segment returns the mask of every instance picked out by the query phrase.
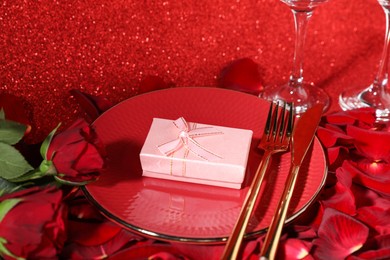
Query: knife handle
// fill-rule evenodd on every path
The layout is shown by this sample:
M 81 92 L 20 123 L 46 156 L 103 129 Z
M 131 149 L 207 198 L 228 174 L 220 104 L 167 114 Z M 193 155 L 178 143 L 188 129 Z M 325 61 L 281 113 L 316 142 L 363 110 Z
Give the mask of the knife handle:
M 288 177 L 283 193 L 280 199 L 278 204 L 277 209 L 273 217 L 263 244 L 263 246 L 260 254 L 261 258 L 259 259 L 266 259 L 271 260 L 275 259 L 275 257 L 279 241 L 286 217 L 289 205 L 295 186 L 300 166 L 296 165 L 292 165 Z

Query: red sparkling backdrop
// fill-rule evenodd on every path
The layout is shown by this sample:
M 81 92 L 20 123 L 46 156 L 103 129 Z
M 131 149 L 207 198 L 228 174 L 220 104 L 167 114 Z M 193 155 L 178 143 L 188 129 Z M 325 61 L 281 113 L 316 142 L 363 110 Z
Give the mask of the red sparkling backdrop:
M 261 66 L 264 85 L 282 84 L 286 81 L 291 67 L 294 40 L 292 15 L 288 7 L 276 0 L 194 1 L 176 1 L 84 0 L 80 1 L 62 0 L 3 0 L 0 4 L 0 93 L 4 92 L 14 94 L 23 98 L 33 107 L 33 137 L 38 140 L 44 136 L 61 121 L 67 123 L 82 115 L 75 99 L 68 92 L 72 89 L 79 89 L 91 94 L 101 94 L 113 102 L 118 102 L 136 94 L 140 81 L 147 75 L 157 75 L 167 82 L 172 82 L 177 86 L 216 86 L 216 78 L 223 67 L 232 60 L 249 57 Z M 361 88 L 371 83 L 377 69 L 384 38 L 385 18 L 382 10 L 376 0 L 331 0 L 315 11 L 308 28 L 304 73 L 306 80 L 314 82 L 330 94 L 332 101 L 330 111 L 338 110 L 337 97 L 342 90 Z

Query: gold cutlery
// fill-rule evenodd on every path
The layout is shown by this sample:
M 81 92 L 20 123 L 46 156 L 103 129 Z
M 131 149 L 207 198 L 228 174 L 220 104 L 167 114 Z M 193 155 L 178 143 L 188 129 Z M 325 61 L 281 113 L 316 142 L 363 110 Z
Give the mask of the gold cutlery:
M 294 189 L 300 167 L 305 156 L 312 142 L 319 123 L 321 118 L 324 106 L 321 103 L 304 112 L 297 121 L 293 131 L 291 147 L 291 165 L 285 188 L 278 204 L 277 208 L 267 232 L 260 255 L 261 255 L 261 259 L 273 260 L 275 257 L 278 244 L 286 217 L 289 205 Z
M 278 103 L 271 103 L 263 135 L 258 148 L 264 149 L 264 155 L 259 165 L 253 180 L 249 188 L 243 205 L 240 212 L 238 219 L 228 240 L 221 259 L 236 259 L 240 249 L 241 245 L 249 220 L 254 208 L 260 189 L 263 180 L 272 155 L 282 152 L 287 151 L 289 146 L 292 132 L 294 118 L 293 113 L 294 110 L 292 104 L 288 105 L 289 109 L 287 111 L 286 103 L 279 113 L 279 107 Z

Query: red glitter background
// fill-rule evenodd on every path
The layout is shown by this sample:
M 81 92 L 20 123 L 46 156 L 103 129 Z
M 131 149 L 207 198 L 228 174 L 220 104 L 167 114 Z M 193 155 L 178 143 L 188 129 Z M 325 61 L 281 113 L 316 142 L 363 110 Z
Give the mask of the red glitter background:
M 216 86 L 216 80 L 222 68 L 232 60 L 247 57 L 252 59 L 261 66 L 264 85 L 282 84 L 286 81 L 291 68 L 294 44 L 293 19 L 290 9 L 278 0 L 194 1 L 175 1 L 85 0 L 79 1 L 61 0 L 3 0 L 0 6 L 0 93 L 10 93 L 21 97 L 31 105 L 33 117 L 33 137 L 38 140 L 44 136 L 60 122 L 66 123 L 82 115 L 76 101 L 68 92 L 72 89 L 78 89 L 91 94 L 101 94 L 116 103 L 136 94 L 140 82 L 146 75 L 157 75 L 167 82 L 172 82 L 176 86 Z M 339 109 L 337 102 L 338 94 L 343 90 L 362 88 L 371 83 L 377 70 L 385 34 L 385 15 L 376 0 L 331 0 L 316 10 L 308 26 L 304 74 L 307 81 L 313 81 L 331 96 L 331 111 Z

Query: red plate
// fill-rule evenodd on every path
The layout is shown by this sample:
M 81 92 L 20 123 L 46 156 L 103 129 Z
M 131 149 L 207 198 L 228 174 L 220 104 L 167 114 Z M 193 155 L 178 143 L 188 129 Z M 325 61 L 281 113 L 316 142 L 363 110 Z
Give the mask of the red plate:
M 84 191 L 89 199 L 110 219 L 127 228 L 149 237 L 164 240 L 198 243 L 216 243 L 225 241 L 231 232 L 237 218 L 250 182 L 263 153 L 257 149 L 269 108 L 268 102 L 251 95 L 229 90 L 214 88 L 173 88 L 140 95 L 122 102 L 105 113 L 95 121 L 94 125 L 108 151 L 108 165 L 99 180 L 85 187 Z M 139 158 L 139 154 L 154 116 L 174 120 L 181 116 L 192 122 L 250 129 L 254 132 L 248 164 L 248 171 L 244 182 L 243 189 L 239 190 L 143 177 Z M 287 221 L 290 222 L 303 212 L 314 200 L 324 183 L 327 170 L 324 152 L 319 142 L 316 138 L 301 168 L 296 191 L 293 196 Z M 274 156 L 261 191 L 256 212 L 252 217 L 248 229 L 248 237 L 265 231 L 270 222 L 283 188 L 290 164 L 290 153 Z

